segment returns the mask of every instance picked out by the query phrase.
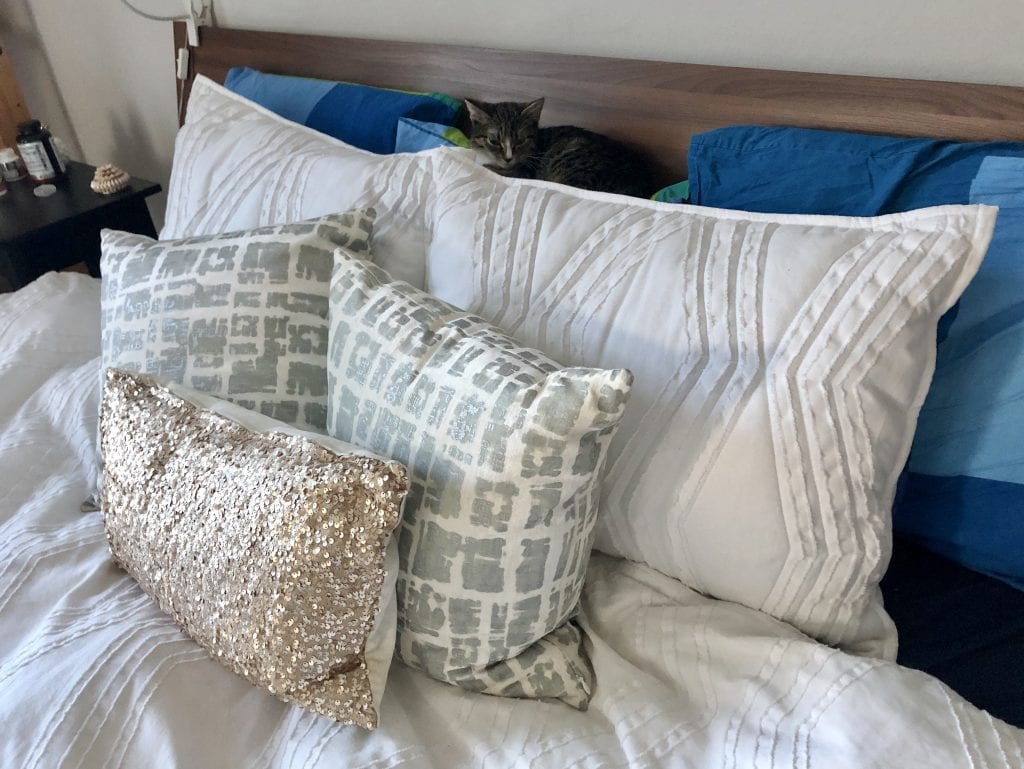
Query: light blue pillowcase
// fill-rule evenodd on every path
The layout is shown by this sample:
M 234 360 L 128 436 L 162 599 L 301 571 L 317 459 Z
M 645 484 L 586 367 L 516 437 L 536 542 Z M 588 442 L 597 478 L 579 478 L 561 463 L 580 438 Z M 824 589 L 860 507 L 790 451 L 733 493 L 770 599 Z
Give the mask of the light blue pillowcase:
M 970 567 L 988 573 L 1024 590 L 1024 157 L 985 156 L 971 184 L 968 202 L 1000 206 L 997 227 L 981 269 L 964 294 L 944 340 L 938 347 L 936 373 L 918 424 L 904 495 L 896 511 L 897 529 Z
M 471 147 L 470 142 L 463 132 L 453 126 L 440 123 L 429 122 L 403 117 L 398 122 L 395 152 L 415 152 L 445 146 L 456 146 L 466 148 Z

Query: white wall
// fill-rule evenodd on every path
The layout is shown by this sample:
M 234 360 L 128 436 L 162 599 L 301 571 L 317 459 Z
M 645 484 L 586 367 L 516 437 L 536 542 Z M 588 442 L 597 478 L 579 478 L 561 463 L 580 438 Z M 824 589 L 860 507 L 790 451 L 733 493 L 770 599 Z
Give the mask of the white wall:
M 250 0 L 214 0 L 217 23 L 227 26 L 504 47 L 510 48 L 839 73 L 971 81 L 1024 86 L 1024 0 L 690 0 L 502 0 L 373 0 L 369 2 Z M 25 95 L 31 109 L 57 126 L 62 120 L 42 113 L 65 107 L 85 160 L 94 163 L 116 161 L 131 172 L 167 183 L 176 126 L 171 26 L 138 18 L 114 0 L 0 0 L 0 19 L 31 18 L 48 63 L 37 49 L 25 45 L 23 55 L 33 61 L 16 61 L 17 71 L 32 82 Z M 183 0 L 133 0 L 153 13 L 173 14 L 183 7 Z
M 28 108 L 33 115 L 43 116 L 52 131 L 63 139 L 70 152 L 77 156 L 81 154 L 80 147 L 57 88 L 53 71 L 26 0 L 11 2 L 0 0 L 0 43 L 13 66 L 18 83 L 25 95 Z

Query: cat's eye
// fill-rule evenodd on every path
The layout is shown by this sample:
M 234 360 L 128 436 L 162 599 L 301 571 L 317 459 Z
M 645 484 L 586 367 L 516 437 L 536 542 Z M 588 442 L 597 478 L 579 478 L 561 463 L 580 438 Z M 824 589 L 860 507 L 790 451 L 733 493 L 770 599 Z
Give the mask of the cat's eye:
M 493 147 L 497 147 L 500 146 L 500 141 L 495 137 L 486 137 L 487 144 Z

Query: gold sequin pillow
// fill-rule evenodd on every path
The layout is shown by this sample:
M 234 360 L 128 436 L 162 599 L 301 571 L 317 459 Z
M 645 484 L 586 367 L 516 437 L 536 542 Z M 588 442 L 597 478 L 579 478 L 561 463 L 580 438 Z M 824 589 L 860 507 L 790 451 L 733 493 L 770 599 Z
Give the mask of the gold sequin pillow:
M 103 513 L 112 556 L 191 637 L 232 670 L 284 700 L 345 723 L 374 729 L 395 643 L 397 552 L 392 533 L 398 522 L 406 492 L 406 471 L 402 465 L 373 456 L 341 441 L 301 431 L 244 408 L 180 386 L 115 369 L 106 370 L 100 434 L 104 463 Z

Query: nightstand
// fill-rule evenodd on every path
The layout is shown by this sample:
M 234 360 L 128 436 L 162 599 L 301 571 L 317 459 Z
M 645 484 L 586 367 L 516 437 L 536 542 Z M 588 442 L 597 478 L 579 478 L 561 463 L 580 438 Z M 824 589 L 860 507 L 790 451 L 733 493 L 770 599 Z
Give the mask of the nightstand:
M 8 183 L 8 193 L 0 197 L 0 291 L 17 289 L 48 271 L 62 269 L 84 261 L 93 276 L 99 276 L 100 232 L 103 228 L 113 228 L 156 237 L 156 231 L 144 199 L 160 191 L 160 184 L 133 177 L 128 188 L 111 195 L 100 195 L 89 188 L 96 168 L 83 163 L 68 162 L 66 177 L 55 184 L 57 192 L 48 197 L 36 197 L 33 193 L 34 185 L 27 179 Z

